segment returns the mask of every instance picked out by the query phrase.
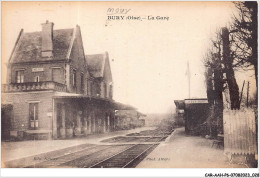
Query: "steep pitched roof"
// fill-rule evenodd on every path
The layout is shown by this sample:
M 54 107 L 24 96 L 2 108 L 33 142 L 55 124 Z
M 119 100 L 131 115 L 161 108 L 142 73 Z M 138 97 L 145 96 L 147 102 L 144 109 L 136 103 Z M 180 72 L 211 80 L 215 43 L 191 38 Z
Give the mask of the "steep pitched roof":
M 89 71 L 92 76 L 96 78 L 101 77 L 103 77 L 104 67 L 107 55 L 105 54 L 107 53 L 102 53 L 102 54 L 86 55 L 86 61 L 88 68 Z
M 58 30 L 53 30 L 53 58 L 42 58 L 41 55 L 41 47 L 42 37 L 41 32 L 22 33 L 20 38 L 18 42 L 15 47 L 13 54 L 11 55 L 10 62 L 12 63 L 29 62 L 38 61 L 55 60 L 59 60 L 66 59 L 67 54 L 70 49 L 71 40 L 73 40 L 73 29 L 62 29 Z

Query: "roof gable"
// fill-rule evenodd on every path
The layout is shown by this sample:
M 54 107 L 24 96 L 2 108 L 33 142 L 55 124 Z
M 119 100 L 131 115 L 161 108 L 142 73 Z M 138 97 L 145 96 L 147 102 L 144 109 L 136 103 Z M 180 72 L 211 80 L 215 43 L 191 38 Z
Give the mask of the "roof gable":
M 101 77 L 103 77 L 103 73 L 105 61 L 105 54 L 96 54 L 92 55 L 86 55 L 86 61 L 88 68 L 89 71 L 92 76 L 96 78 Z
M 103 76 L 105 81 L 110 83 L 111 81 L 112 83 L 112 76 L 110 64 L 108 56 L 108 54 L 107 54 L 104 65 L 103 74 Z
M 20 38 L 18 42 L 10 59 L 10 62 L 13 63 L 31 62 L 38 61 L 55 60 L 59 60 L 66 59 L 69 49 L 71 42 L 73 39 L 73 29 L 61 29 L 59 30 L 53 30 L 53 58 L 45 58 L 41 57 L 41 47 L 42 37 L 41 32 L 22 33 Z
M 108 79 L 112 81 L 111 69 L 110 66 L 108 54 L 106 51 L 105 53 L 99 54 L 90 55 L 86 55 L 86 61 L 88 68 L 88 70 L 93 77 L 98 78 L 104 78 Z

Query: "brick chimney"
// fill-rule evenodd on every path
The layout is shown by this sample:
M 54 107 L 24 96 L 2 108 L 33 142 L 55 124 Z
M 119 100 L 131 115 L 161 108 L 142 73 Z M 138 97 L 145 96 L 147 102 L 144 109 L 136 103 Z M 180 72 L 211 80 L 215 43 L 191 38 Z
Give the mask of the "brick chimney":
M 42 26 L 42 54 L 41 52 L 43 58 L 44 57 L 53 57 L 53 29 L 54 23 L 50 22 L 49 23 L 47 19 L 46 23 L 43 23 Z

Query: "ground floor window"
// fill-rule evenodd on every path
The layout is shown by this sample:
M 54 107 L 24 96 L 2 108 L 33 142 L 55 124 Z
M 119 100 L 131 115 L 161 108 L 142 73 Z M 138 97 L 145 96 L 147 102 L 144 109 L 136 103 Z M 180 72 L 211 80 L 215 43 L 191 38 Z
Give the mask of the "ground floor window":
M 29 115 L 30 125 L 30 129 L 37 129 L 39 125 L 38 122 L 38 103 L 29 103 Z

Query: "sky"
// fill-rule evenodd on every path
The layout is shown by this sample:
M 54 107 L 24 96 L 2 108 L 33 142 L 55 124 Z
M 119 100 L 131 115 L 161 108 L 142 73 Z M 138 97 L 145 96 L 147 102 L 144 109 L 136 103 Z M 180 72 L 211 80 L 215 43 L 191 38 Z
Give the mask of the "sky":
M 41 31 L 41 24 L 48 20 L 54 23 L 54 29 L 74 28 L 78 24 L 81 29 L 85 54 L 91 54 L 102 53 L 106 51 L 109 53 L 111 67 L 114 86 L 114 100 L 137 107 L 141 112 L 148 113 L 158 113 L 171 112 L 174 107 L 174 100 L 188 98 L 188 80 L 185 74 L 187 69 L 187 62 L 189 62 L 191 77 L 191 98 L 206 98 L 206 90 L 203 64 L 202 59 L 209 45 L 210 40 L 218 28 L 228 25 L 231 21 L 231 17 L 234 12 L 233 4 L 229 2 L 119 2 L 2 2 L 2 83 L 5 83 L 6 69 L 4 64 L 9 58 L 14 45 L 21 28 L 26 32 Z M 147 19 L 139 20 L 107 20 L 108 17 L 107 12 L 108 8 L 121 9 L 127 9 L 128 13 L 124 16 L 139 16 Z M 159 17 L 169 17 L 169 20 L 147 20 L 148 16 Z M 242 74 L 238 81 L 239 85 L 242 85 L 242 81 L 253 74 Z

